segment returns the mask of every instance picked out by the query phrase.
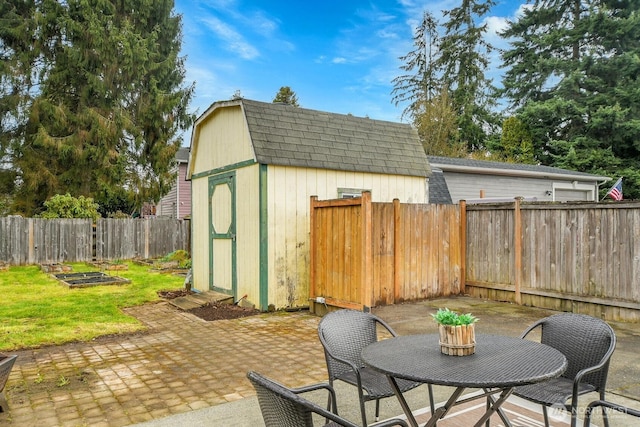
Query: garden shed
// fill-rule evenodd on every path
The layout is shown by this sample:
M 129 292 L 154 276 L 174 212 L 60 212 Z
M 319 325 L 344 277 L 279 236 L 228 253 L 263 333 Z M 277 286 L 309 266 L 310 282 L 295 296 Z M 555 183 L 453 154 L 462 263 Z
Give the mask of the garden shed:
M 320 200 L 356 197 L 369 190 L 373 202 L 427 203 L 430 168 L 416 131 L 410 125 L 306 109 L 284 104 L 267 103 L 244 99 L 215 102 L 195 122 L 192 134 L 187 178 L 191 180 L 192 202 L 192 287 L 198 291 L 213 290 L 233 296 L 236 300 L 244 297 L 262 310 L 309 306 L 309 279 L 310 199 L 316 195 Z

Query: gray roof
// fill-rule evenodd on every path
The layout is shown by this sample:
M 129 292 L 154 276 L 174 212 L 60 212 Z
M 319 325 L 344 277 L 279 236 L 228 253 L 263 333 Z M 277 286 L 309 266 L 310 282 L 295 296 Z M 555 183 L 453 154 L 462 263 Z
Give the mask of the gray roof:
M 429 180 L 429 203 L 436 204 L 452 204 L 452 199 L 442 170 L 437 168 L 432 168 L 432 174 Z
M 267 164 L 350 171 L 427 177 L 431 174 L 429 164 L 415 129 L 407 124 L 389 122 L 306 109 L 285 104 L 267 103 L 243 99 L 238 101 L 242 106 L 247 122 L 257 162 Z
M 610 177 L 596 175 L 547 166 L 489 161 L 464 158 L 455 158 L 436 156 L 428 156 L 428 159 L 433 168 L 437 167 L 446 172 L 455 170 L 460 171 L 506 175 L 556 177 L 560 177 L 568 179 L 578 179 L 600 181 L 609 181 Z
M 189 159 L 189 153 L 190 151 L 188 147 L 180 147 L 177 152 L 175 156 L 175 159 L 180 163 L 187 163 Z

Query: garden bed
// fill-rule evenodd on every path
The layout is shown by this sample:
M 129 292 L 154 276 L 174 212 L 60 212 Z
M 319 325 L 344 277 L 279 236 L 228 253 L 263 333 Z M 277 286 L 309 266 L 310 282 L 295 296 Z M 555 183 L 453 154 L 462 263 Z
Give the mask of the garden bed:
M 108 275 L 102 272 L 87 272 L 83 273 L 68 273 L 54 274 L 53 276 L 62 283 L 71 288 L 78 288 L 105 285 L 118 285 L 130 283 L 130 280 L 115 276 Z
M 94 268 L 98 268 L 102 271 L 108 270 L 119 271 L 128 270 L 128 264 L 120 262 L 87 262 L 86 264 Z

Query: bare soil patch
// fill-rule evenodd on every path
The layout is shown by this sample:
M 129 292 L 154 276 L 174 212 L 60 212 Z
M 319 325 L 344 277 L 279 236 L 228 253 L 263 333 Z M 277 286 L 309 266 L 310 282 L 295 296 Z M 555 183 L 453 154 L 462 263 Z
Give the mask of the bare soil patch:
M 209 303 L 203 306 L 189 310 L 187 311 L 205 320 L 210 321 L 241 318 L 256 315 L 260 313 L 260 310 L 238 306 L 233 304 L 219 303 Z

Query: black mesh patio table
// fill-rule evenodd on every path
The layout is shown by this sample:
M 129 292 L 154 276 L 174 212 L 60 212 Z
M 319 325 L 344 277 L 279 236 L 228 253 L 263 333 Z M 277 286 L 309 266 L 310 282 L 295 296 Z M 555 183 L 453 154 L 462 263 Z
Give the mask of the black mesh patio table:
M 541 343 L 518 338 L 494 335 L 476 335 L 476 343 L 475 354 L 466 356 L 454 356 L 441 354 L 438 335 L 434 334 L 401 336 L 379 341 L 364 348 L 361 356 L 367 365 L 387 375 L 397 397 L 412 427 L 418 425 L 394 378 L 400 378 L 438 385 L 455 387 L 455 391 L 443 406 L 436 409 L 426 426 L 434 426 L 454 405 L 478 398 L 488 397 L 488 405 L 486 413 L 479 419 L 475 426 L 479 427 L 497 412 L 507 426 L 511 425 L 500 408 L 516 386 L 535 383 L 560 376 L 567 369 L 567 360 L 561 352 Z M 485 392 L 469 398 L 458 399 L 466 388 L 481 389 Z

